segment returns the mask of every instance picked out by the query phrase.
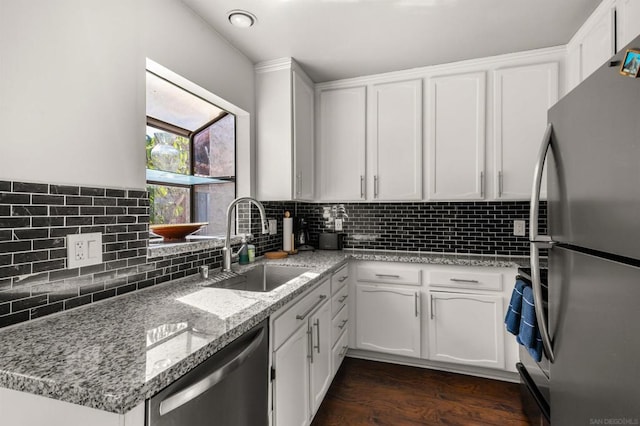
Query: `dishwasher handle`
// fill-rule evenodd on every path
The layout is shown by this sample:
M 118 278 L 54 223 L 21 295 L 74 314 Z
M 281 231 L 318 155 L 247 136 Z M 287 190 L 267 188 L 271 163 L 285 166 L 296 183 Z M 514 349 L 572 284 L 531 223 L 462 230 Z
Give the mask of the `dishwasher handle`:
M 246 361 L 260 345 L 264 338 L 265 332 L 263 327 L 259 332 L 246 347 L 233 358 L 218 369 L 199 381 L 169 396 L 160 403 L 159 408 L 159 412 L 161 416 L 166 414 L 176 409 L 194 399 L 208 390 L 224 379 Z

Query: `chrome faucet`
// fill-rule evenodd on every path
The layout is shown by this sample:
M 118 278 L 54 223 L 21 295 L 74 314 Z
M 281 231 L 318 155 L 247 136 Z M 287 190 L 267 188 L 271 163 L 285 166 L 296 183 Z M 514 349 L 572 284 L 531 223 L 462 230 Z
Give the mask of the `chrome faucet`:
M 244 202 L 250 202 L 257 206 L 260 214 L 262 229 L 262 234 L 268 234 L 268 226 L 266 218 L 266 213 L 263 204 L 251 197 L 239 197 L 232 201 L 227 208 L 227 217 L 226 230 L 225 245 L 223 249 L 223 266 L 222 271 L 227 272 L 231 271 L 232 256 L 231 241 L 231 231 L 232 213 L 237 204 Z

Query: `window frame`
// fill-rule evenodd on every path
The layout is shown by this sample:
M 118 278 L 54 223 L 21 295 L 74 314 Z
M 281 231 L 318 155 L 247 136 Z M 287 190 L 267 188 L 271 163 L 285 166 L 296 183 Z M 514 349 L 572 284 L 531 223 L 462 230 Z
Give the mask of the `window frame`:
M 226 113 L 216 117 L 193 131 L 165 122 L 150 116 L 146 116 L 146 125 L 160 130 L 188 138 L 189 144 L 189 176 L 193 176 L 209 178 L 228 183 L 234 182 L 234 199 L 237 195 L 237 115 L 223 109 Z M 194 143 L 195 136 L 229 115 L 233 116 L 234 128 L 234 172 L 234 176 L 210 176 L 196 175 L 194 172 L 195 168 Z M 195 187 L 199 186 L 215 184 L 215 182 L 208 183 L 189 184 L 171 183 L 163 181 L 145 179 L 147 184 L 184 188 L 189 189 L 189 220 L 194 223 L 196 212 Z M 187 91 L 189 93 L 197 97 L 197 95 Z M 204 101 L 211 103 L 209 100 Z M 150 218 L 150 225 L 152 223 Z

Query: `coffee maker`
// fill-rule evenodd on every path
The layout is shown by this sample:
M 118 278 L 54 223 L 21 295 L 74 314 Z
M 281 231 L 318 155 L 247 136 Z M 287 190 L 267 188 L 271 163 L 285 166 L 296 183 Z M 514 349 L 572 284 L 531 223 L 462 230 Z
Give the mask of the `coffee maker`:
M 304 218 L 300 217 L 296 217 L 294 224 L 294 231 L 295 239 L 294 237 L 295 244 L 295 248 L 300 251 L 312 251 L 315 249 L 309 243 L 309 236 L 308 225 Z

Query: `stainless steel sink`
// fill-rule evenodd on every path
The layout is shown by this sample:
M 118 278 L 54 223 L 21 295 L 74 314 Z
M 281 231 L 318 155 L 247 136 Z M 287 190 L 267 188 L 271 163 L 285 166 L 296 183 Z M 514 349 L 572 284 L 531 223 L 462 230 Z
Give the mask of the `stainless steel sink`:
M 258 292 L 267 292 L 271 291 L 308 271 L 308 268 L 300 267 L 272 265 L 262 264 L 242 273 L 235 277 L 210 285 L 209 287 L 224 288 L 229 289 Z

